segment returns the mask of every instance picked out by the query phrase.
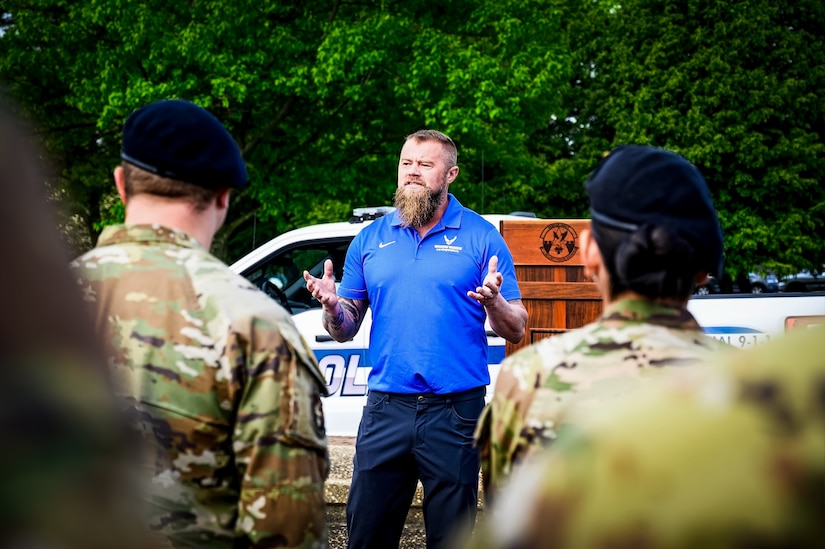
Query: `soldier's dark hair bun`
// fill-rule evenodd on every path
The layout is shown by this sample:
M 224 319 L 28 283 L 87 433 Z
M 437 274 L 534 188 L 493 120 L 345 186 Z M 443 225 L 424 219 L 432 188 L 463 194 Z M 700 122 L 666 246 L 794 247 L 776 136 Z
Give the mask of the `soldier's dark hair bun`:
M 611 272 L 614 292 L 627 289 L 650 298 L 667 297 L 686 297 L 692 292 L 694 276 L 697 270 L 695 251 L 690 243 L 674 231 L 662 226 L 644 225 L 623 237 L 614 251 L 614 272 Z

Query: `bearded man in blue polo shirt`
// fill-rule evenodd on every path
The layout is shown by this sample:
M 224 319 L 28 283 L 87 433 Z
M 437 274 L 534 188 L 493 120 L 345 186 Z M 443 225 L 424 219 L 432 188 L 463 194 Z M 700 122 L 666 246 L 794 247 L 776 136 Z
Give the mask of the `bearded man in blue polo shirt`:
M 307 288 L 322 305 L 324 328 L 338 341 L 347 341 L 357 333 L 368 307 L 373 308 L 370 353 L 372 369 L 368 379 L 369 394 L 357 435 L 353 477 L 347 505 L 348 547 L 361 549 L 397 547 L 419 479 L 424 489 L 423 508 L 428 548 L 444 547 L 456 529 L 470 529 L 475 521 L 478 490 L 479 457 L 472 440 L 475 426 L 484 404 L 485 387 L 490 383 L 487 361 L 486 317 L 495 333 L 514 343 L 522 340 L 528 315 L 521 301 L 511 254 L 496 228 L 476 213 L 464 207 L 447 190 L 458 174 L 456 145 L 445 133 L 424 129 L 407 137 L 400 155 L 394 213 L 377 220 L 358 234 L 347 252 L 342 283 L 336 292 L 332 262 L 327 260 L 321 280 L 304 272 Z

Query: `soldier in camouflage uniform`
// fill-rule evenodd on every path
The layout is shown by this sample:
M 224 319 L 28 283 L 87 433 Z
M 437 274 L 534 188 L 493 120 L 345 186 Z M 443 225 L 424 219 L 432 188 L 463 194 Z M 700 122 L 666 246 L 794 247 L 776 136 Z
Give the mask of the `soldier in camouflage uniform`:
M 42 149 L 32 140 L 36 132 L 14 113 L 15 108 L 0 96 L 0 234 L 0 256 L 7 260 L 0 274 L 0 286 L 4 289 L 0 320 L 0 548 L 143 549 L 148 546 L 135 524 L 134 483 L 130 482 L 130 449 L 108 381 L 103 346 L 93 330 L 90 316 L 84 315 L 81 295 L 66 264 L 68 255 L 56 229 L 58 219 L 47 200 Z
M 825 328 L 793 332 L 758 348 L 725 355 L 724 364 L 694 369 L 690 380 L 678 376 L 650 385 L 617 407 L 612 414 L 572 425 L 542 457 L 514 472 L 511 482 L 501 490 L 495 511 L 468 546 L 487 549 L 627 547 L 664 548 L 725 547 L 796 548 L 825 546 Z
M 110 363 L 118 393 L 127 401 L 132 422 L 147 442 L 143 459 L 150 526 L 176 547 L 324 547 L 327 543 L 323 489 L 329 466 L 321 399 L 326 393 L 325 380 L 310 350 L 297 331 L 288 313 L 207 251 L 226 214 L 230 189 L 246 185 L 246 170 L 237 145 L 219 121 L 203 109 L 183 100 L 155 102 L 132 113 L 124 126 L 122 165 L 115 170 L 115 183 L 126 208 L 126 224 L 105 228 L 95 248 L 75 261 L 85 298 L 95 310 L 99 329 L 105 331 L 113 349 Z
M 493 399 L 482 414 L 475 436 L 480 449 L 483 479 L 488 502 L 516 465 L 530 454 L 533 448 L 553 442 L 562 427 L 561 414 L 574 422 L 577 414 L 607 413 L 615 401 L 649 379 L 700 362 L 724 347 L 722 343 L 706 336 L 685 306 L 695 284 L 722 267 L 722 234 L 706 183 L 696 168 L 678 155 L 652 147 L 626 146 L 615 149 L 594 171 L 586 185 L 591 204 L 591 228 L 580 236 L 582 259 L 586 273 L 596 281 L 603 297 L 603 314 L 597 322 L 565 334 L 540 341 L 506 359 L 497 378 Z

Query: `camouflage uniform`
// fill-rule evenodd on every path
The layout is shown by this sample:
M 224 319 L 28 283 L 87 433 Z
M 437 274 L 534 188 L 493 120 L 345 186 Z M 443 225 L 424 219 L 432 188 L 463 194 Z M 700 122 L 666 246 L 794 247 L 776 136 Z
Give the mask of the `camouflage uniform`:
M 30 353 L 5 355 L 0 373 L 0 437 L 3 447 L 0 457 L 0 547 L 51 547 L 97 549 L 121 548 L 130 549 L 153 547 L 135 524 L 134 486 L 129 475 L 132 463 L 127 453 L 130 449 L 102 369 L 104 362 L 94 353 L 86 353 L 52 341 L 52 334 L 44 334 L 39 347 L 32 345 Z
M 288 547 L 322 547 L 326 545 L 324 482 L 330 470 L 320 396 L 326 395 L 325 380 L 311 352 L 284 311 L 183 232 L 157 225 L 124 225 L 105 228 L 96 247 L 73 263 L 80 272 L 84 298 L 94 306 L 98 328 L 105 331 L 114 351 L 110 361 L 117 390 L 129 403 L 132 424 L 143 433 L 148 446 L 142 464 L 151 481 L 147 483 L 151 528 L 164 534 L 175 546 L 228 547 L 241 540 L 250 545 Z
M 613 414 L 572 426 L 542 458 L 519 469 L 502 491 L 494 514 L 468 546 L 481 548 L 604 547 L 686 548 L 699 547 L 825 547 L 825 330 L 820 329 L 788 334 L 759 348 L 735 353 L 720 367 L 694 369 L 699 373 L 690 383 L 672 378 L 648 386 L 633 399 L 625 400 Z
M 493 399 L 483 413 L 476 431 L 476 439 L 480 449 L 484 485 L 488 495 L 504 482 L 514 465 L 525 459 L 533 447 L 546 445 L 555 438 L 568 415 L 604 411 L 604 407 L 662 371 L 691 365 L 728 346 L 703 334 L 701 327 L 687 310 L 656 305 L 648 301 L 624 300 L 611 305 L 597 322 L 562 335 L 543 340 L 514 354 L 504 362 L 496 382 Z

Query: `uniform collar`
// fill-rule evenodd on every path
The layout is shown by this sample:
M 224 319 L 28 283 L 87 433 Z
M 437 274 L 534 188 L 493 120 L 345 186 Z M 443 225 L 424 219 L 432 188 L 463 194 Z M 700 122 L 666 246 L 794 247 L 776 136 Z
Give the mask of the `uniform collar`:
M 192 236 L 180 230 L 157 224 L 147 224 L 133 225 L 121 224 L 105 227 L 98 238 L 97 247 L 127 243 L 142 243 L 146 244 L 157 243 L 170 244 L 186 248 L 203 248 Z
M 673 328 L 702 330 L 701 327 L 691 313 L 685 308 L 679 308 L 657 304 L 647 300 L 631 299 L 625 299 L 614 303 L 605 309 L 600 319 L 601 322 L 617 321 L 652 324 Z

